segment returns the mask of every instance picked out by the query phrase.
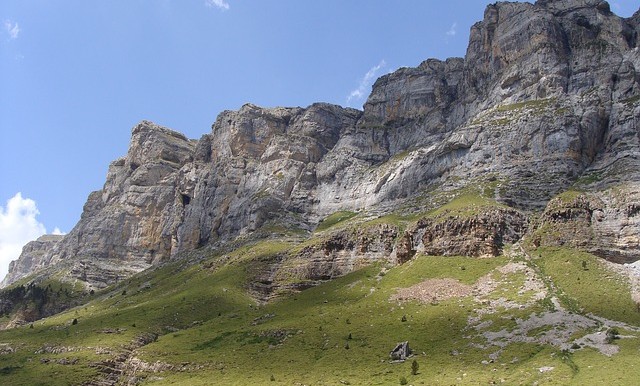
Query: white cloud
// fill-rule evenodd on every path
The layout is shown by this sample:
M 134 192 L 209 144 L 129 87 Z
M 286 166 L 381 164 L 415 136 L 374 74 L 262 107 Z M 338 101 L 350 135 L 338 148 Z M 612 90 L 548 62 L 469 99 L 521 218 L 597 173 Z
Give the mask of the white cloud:
M 228 10 L 229 8 L 229 3 L 224 0 L 206 0 L 204 4 L 208 7 L 216 7 L 223 10 Z
M 456 30 L 457 28 L 457 22 L 454 22 L 451 26 L 449 30 L 446 33 L 446 35 L 451 36 L 455 36 L 457 32 Z
M 4 23 L 4 27 L 5 31 L 9 34 L 10 39 L 17 39 L 20 32 L 21 31 L 17 22 L 14 22 L 10 20 L 5 20 Z
M 46 233 L 46 227 L 35 218 L 39 213 L 35 201 L 28 198 L 23 198 L 21 193 L 17 193 L 16 195 L 7 201 L 6 208 L 0 207 L 0 280 L 7 274 L 9 262 L 18 258 L 24 245 L 28 242 L 33 240 Z M 60 230 L 57 227 L 54 232 Z
M 358 87 L 351 92 L 347 98 L 347 105 L 350 105 L 352 101 L 357 101 L 361 100 L 365 97 L 368 90 L 376 79 L 378 73 L 382 68 L 386 66 L 386 63 L 383 59 L 379 64 L 371 68 L 363 77 L 360 82 Z
M 55 227 L 52 233 L 54 235 L 66 235 L 66 233 L 61 231 L 58 227 Z

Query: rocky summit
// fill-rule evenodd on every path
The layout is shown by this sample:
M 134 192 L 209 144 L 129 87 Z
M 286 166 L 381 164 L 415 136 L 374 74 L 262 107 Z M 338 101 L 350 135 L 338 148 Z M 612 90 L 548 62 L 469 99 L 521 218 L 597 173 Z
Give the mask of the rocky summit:
M 499 256 L 506 245 L 528 240 L 533 246 L 572 246 L 616 263 L 630 263 L 640 259 L 640 12 L 627 19 L 613 14 L 607 2 L 598 0 L 539 0 L 535 4 L 502 2 L 487 6 L 483 20 L 472 26 L 465 58 L 429 59 L 414 68 L 403 68 L 377 79 L 362 111 L 319 102 L 305 108 L 264 108 L 250 104 L 220 114 L 209 132 L 197 140 L 144 120 L 133 128 L 128 153 L 111 163 L 103 189 L 90 194 L 78 224 L 63 238 L 45 237 L 27 245 L 2 283 L 4 287 L 28 277 L 37 282 L 53 275 L 83 286 L 86 291 L 104 288 L 137 273 L 172 260 L 192 257 L 198 251 L 230 250 L 253 241 L 268 238 L 295 240 L 301 247 L 262 266 L 253 287 L 265 300 L 280 287 L 297 290 L 347 273 L 375 261 L 406 262 L 417 253 L 434 255 Z M 278 283 L 284 269 L 296 282 Z M 349 227 L 331 227 L 332 223 L 353 225 Z
M 110 164 L 104 188 L 89 195 L 78 224 L 66 236 L 44 236 L 26 245 L 20 258 L 12 263 L 0 291 L 0 384 L 97 385 L 272 385 L 515 384 L 636 385 L 640 376 L 640 55 L 640 10 L 631 18 L 617 17 L 602 0 L 538 0 L 535 4 L 502 2 L 487 6 L 483 20 L 472 26 L 465 58 L 429 59 L 414 68 L 403 68 L 377 79 L 362 111 L 319 102 L 308 107 L 264 108 L 250 104 L 220 114 L 209 132 L 196 141 L 146 120 L 133 127 L 128 154 Z

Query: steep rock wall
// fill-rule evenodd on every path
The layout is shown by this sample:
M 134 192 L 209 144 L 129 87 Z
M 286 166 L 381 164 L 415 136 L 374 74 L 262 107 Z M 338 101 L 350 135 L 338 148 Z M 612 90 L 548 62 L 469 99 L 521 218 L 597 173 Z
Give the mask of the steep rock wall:
M 375 83 L 363 111 L 318 103 L 305 108 L 262 108 L 249 104 L 236 111 L 222 112 L 209 132 L 197 142 L 146 121 L 133 128 L 129 154 L 111 164 L 103 190 L 90 194 L 79 224 L 41 258 L 38 266 L 20 263 L 21 273 L 11 273 L 11 281 L 40 267 L 64 263 L 72 264 L 71 273 L 89 286 L 101 287 L 185 251 L 205 246 L 214 246 L 280 226 L 305 232 L 312 229 L 321 219 L 338 210 L 386 213 L 437 186 L 463 186 L 493 174 L 506 181 L 506 187 L 495 194 L 498 201 L 521 210 L 543 210 L 549 199 L 582 179 L 590 180 L 584 188 L 597 192 L 623 183 L 637 190 L 639 153 L 640 57 L 637 50 L 640 14 L 624 20 L 611 12 L 607 2 L 596 0 L 539 1 L 534 4 L 500 2 L 487 7 L 483 20 L 471 28 L 466 58 L 426 61 L 415 68 L 404 68 L 384 76 Z M 622 219 L 617 202 L 612 204 L 610 225 Z M 611 237 L 599 240 L 602 250 L 618 248 Z M 624 261 L 640 257 L 636 247 L 626 248 Z M 463 253 L 475 254 L 468 247 Z

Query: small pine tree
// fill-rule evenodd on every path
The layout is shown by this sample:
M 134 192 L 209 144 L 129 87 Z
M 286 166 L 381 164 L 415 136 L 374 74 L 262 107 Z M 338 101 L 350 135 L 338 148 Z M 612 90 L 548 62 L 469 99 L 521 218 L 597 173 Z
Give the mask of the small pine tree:
M 405 378 L 407 377 L 402 376 L 400 379 L 400 385 L 407 385 L 408 383 L 407 379 Z
M 609 344 L 611 344 L 615 339 L 619 339 L 619 330 L 615 327 L 613 327 L 606 331 L 606 337 L 605 342 Z
M 347 342 L 344 347 L 344 348 L 348 350 L 349 349 L 350 349 L 349 343 Z
M 77 325 L 78 323 L 77 317 L 76 319 L 75 317 L 72 321 L 72 325 Z
M 582 269 L 586 271 L 587 269 L 587 262 L 586 260 L 582 260 L 581 266 L 582 264 Z
M 348 340 L 352 340 L 352 333 L 349 333 L 347 340 L 348 338 Z
M 416 375 L 418 374 L 419 366 L 418 361 L 414 359 L 411 366 L 412 370 L 412 375 Z
M 406 322 L 407 320 L 407 319 L 406 315 L 403 315 L 401 319 L 401 322 Z
M 272 382 L 276 381 L 275 376 L 273 375 L 270 376 L 270 381 Z

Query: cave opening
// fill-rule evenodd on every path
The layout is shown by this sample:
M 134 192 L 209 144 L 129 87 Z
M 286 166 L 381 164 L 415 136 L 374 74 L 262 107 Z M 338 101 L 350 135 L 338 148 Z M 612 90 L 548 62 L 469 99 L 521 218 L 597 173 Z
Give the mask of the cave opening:
M 183 206 L 185 206 L 189 204 L 191 200 L 191 198 L 190 196 L 185 194 L 181 194 L 181 197 Z

